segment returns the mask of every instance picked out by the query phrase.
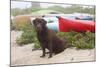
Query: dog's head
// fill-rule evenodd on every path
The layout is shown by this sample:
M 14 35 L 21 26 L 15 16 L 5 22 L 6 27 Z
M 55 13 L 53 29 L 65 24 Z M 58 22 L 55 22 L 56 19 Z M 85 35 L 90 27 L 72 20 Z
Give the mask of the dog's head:
M 46 22 L 45 20 L 41 18 L 37 18 L 33 20 L 33 23 L 37 31 L 38 29 L 39 31 L 43 30 L 44 27 L 46 27 L 47 20 Z

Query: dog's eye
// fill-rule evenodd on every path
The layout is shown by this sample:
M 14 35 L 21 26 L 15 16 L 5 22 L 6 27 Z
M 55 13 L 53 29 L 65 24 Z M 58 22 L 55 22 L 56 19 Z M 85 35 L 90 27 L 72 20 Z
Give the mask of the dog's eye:
M 40 22 L 37 22 L 38 25 Z

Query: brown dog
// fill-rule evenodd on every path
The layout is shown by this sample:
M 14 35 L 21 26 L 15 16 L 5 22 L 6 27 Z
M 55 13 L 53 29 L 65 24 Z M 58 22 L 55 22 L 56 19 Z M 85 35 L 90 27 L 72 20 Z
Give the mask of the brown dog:
M 50 30 L 46 27 L 46 23 L 47 23 L 44 19 L 40 18 L 35 18 L 37 19 L 33 20 L 33 23 L 37 32 L 37 37 L 39 41 L 42 48 L 43 52 L 42 56 L 39 57 L 44 57 L 46 53 L 45 51 L 46 47 L 49 51 L 49 58 L 52 57 L 52 53 L 55 53 L 56 54 L 61 52 L 64 51 L 65 48 L 67 47 L 65 41 L 62 39 L 56 36 L 54 32 L 51 30 Z

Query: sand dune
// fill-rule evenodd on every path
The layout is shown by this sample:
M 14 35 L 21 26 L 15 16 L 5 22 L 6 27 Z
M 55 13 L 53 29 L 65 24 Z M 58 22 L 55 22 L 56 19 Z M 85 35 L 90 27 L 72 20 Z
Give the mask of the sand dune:
M 95 49 L 87 50 L 78 50 L 74 48 L 67 48 L 66 50 L 59 54 L 55 55 L 51 58 L 48 58 L 48 54 L 45 56 L 47 57 L 41 58 L 40 57 L 42 53 L 42 50 L 38 50 L 32 51 L 32 50 L 34 43 L 23 46 L 18 46 L 16 43 L 16 38 L 21 35 L 22 32 L 15 31 L 11 31 L 11 65 L 30 65 L 43 64 L 47 64 L 51 63 L 49 64 L 56 63 L 64 63 L 73 62 L 88 61 L 94 61 L 95 59 Z

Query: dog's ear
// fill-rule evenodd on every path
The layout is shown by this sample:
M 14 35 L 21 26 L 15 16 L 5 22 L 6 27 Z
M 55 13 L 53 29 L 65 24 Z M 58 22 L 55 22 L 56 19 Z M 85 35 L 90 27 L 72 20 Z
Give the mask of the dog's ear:
M 45 24 L 47 24 L 47 21 L 43 19 L 42 18 L 42 22 Z
M 38 22 L 39 18 L 35 18 L 32 22 L 34 25 Z
M 35 25 L 35 20 L 34 21 L 33 19 L 32 24 Z
M 32 22 L 33 26 L 36 26 L 38 21 L 36 20 L 38 19 L 34 19 Z

